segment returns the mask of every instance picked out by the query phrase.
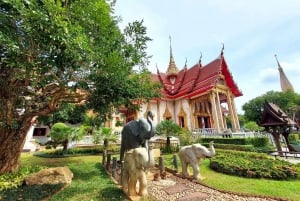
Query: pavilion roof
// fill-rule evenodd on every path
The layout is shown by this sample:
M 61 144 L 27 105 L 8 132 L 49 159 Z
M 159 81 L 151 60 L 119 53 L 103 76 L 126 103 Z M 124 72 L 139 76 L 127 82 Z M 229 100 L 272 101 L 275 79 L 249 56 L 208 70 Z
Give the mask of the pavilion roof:
M 261 115 L 259 125 L 262 126 L 281 126 L 285 125 L 289 126 L 297 124 L 294 121 L 288 117 L 286 113 L 279 108 L 276 104 L 265 101 L 263 111 Z

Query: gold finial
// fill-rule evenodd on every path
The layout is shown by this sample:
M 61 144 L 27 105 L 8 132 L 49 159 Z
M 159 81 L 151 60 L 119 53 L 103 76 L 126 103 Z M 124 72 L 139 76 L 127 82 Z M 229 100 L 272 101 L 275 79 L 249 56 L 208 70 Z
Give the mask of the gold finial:
M 172 49 L 171 36 L 169 35 L 170 49 L 170 57 L 172 57 L 173 59 Z
M 198 63 L 201 64 L 202 58 L 202 52 L 200 52 L 200 55 Z
M 278 54 L 273 55 L 275 56 L 278 66 L 278 68 L 281 68 L 281 66 L 278 60 L 277 55 Z
M 172 50 L 171 41 L 171 37 L 169 34 L 170 46 L 170 57 L 169 66 L 167 70 L 167 74 L 170 75 L 176 75 L 178 74 L 178 70 L 173 57 Z
M 220 43 L 222 44 L 221 55 L 223 55 L 224 51 L 224 43 Z

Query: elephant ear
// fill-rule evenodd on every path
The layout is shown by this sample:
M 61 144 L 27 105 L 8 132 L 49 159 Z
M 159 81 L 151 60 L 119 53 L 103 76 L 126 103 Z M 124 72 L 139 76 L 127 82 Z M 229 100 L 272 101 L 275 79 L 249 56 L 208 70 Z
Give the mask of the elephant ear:
M 134 136 L 138 136 L 140 132 L 140 126 L 138 121 L 130 121 L 132 122 L 128 122 L 130 123 L 128 124 L 130 128 L 131 132 Z

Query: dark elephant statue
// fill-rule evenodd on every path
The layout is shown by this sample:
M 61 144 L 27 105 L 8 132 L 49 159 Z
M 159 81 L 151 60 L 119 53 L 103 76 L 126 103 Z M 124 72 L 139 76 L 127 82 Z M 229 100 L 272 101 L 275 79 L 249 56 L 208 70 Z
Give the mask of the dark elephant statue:
M 123 161 L 124 155 L 125 152 L 131 149 L 139 147 L 145 147 L 148 151 L 149 149 L 148 144 L 148 140 L 155 135 L 154 130 L 152 122 L 153 115 L 151 111 L 148 111 L 147 114 L 146 120 L 143 118 L 137 120 L 133 120 L 127 123 L 124 127 L 121 133 L 121 144 L 120 157 L 120 161 Z

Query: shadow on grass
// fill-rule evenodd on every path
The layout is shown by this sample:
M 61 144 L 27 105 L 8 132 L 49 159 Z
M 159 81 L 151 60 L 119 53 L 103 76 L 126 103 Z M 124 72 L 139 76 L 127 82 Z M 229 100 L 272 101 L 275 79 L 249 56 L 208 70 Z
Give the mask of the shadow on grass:
M 50 196 L 62 189 L 64 186 L 64 184 L 60 184 L 50 185 L 46 184 L 48 185 L 34 185 L 30 186 L 24 185 L 14 189 L 10 189 L 5 191 L 1 193 L 1 200 L 6 201 L 15 201 L 19 200 L 26 201 L 34 201 L 41 200 Z
M 118 200 L 118 201 L 120 200 L 124 200 L 124 194 L 122 190 L 118 188 L 112 187 L 106 187 L 108 188 L 101 189 L 98 196 L 97 195 L 97 200 L 105 201 Z

